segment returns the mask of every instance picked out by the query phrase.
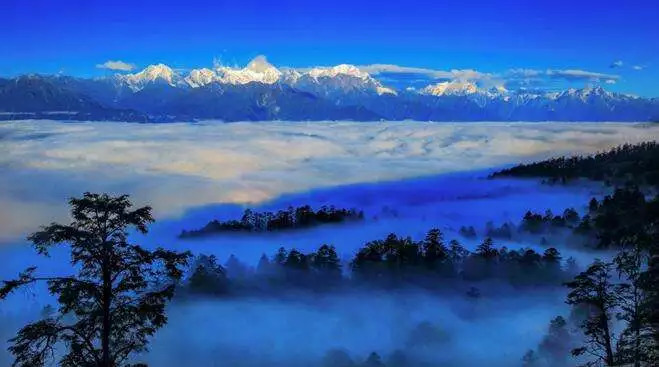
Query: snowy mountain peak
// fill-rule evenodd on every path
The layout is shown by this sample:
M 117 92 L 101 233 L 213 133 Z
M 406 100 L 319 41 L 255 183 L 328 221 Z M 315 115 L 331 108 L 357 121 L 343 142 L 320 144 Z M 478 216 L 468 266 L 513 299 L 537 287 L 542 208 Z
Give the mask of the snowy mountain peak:
M 185 82 L 191 87 L 195 88 L 204 86 L 213 82 L 217 80 L 217 76 L 214 71 L 207 68 L 200 69 L 194 69 L 190 71 L 189 75 L 185 78 Z
M 261 55 L 257 56 L 248 63 L 245 69 L 250 70 L 257 73 L 265 73 L 274 71 L 274 70 L 278 71 L 278 69 L 268 62 L 265 56 Z
M 258 56 L 251 61 L 250 61 L 246 67 L 241 69 L 221 66 L 216 68 L 217 78 L 218 81 L 225 84 L 234 84 L 234 85 L 251 83 L 252 82 L 257 82 L 265 84 L 273 84 L 279 81 L 282 75 L 281 71 L 269 63 L 264 56 Z
M 354 65 L 345 64 L 342 64 L 330 67 L 317 67 L 309 69 L 302 73 L 293 74 L 293 77 L 287 77 L 287 80 L 292 81 L 291 85 L 299 87 L 305 90 L 309 90 L 324 95 L 330 95 L 337 92 L 344 93 L 375 93 L 379 95 L 388 94 L 397 95 L 396 91 L 390 88 L 384 86 L 377 80 L 373 78 L 366 72 L 362 71 Z
M 365 80 L 370 78 L 369 74 L 360 70 L 360 69 L 353 65 L 345 64 L 341 64 L 331 67 L 319 67 L 313 68 L 307 72 L 309 76 L 316 79 L 324 77 L 336 77 L 339 75 L 345 75 Z
M 421 90 L 421 94 L 435 95 L 433 96 L 456 95 L 463 96 L 473 94 L 479 92 L 479 88 L 473 82 L 465 81 L 460 81 L 456 80 L 454 81 L 447 81 L 427 86 Z
M 173 71 L 173 69 L 163 63 L 159 64 L 150 65 L 138 73 L 121 75 L 116 75 L 120 80 L 124 82 L 134 91 L 138 91 L 144 88 L 149 83 L 158 81 L 162 81 L 172 86 L 174 86 L 178 75 Z
M 593 86 L 589 86 L 581 89 L 570 88 L 562 92 L 554 93 L 554 99 L 559 98 L 577 98 L 585 101 L 591 98 L 618 99 L 623 99 L 627 97 L 627 96 L 610 92 L 599 86 L 591 87 Z

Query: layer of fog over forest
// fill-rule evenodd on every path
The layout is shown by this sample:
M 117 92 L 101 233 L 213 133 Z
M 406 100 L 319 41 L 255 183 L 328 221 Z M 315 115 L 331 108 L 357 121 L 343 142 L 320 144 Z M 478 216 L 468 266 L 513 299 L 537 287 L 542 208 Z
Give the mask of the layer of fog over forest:
M 606 196 L 612 190 L 600 183 L 579 181 L 564 185 L 548 185 L 532 179 L 487 179 L 488 174 L 501 167 L 566 154 L 595 153 L 618 145 L 658 139 L 659 128 L 656 124 L 526 123 L 469 123 L 465 124 L 393 123 L 217 123 L 150 125 L 24 121 L 0 123 L 0 240 L 0 280 L 12 277 L 29 265 L 37 265 L 42 273 L 68 274 L 71 270 L 65 250 L 54 250 L 50 259 L 37 257 L 22 238 L 46 223 L 66 220 L 66 198 L 88 191 L 130 194 L 137 204 L 153 205 L 157 220 L 146 236 L 136 235 L 131 238 L 148 248 L 165 247 L 216 256 L 223 265 L 232 254 L 248 268 L 255 268 L 262 254 L 272 257 L 281 246 L 306 252 L 315 251 L 321 244 L 334 244 L 345 269 L 357 250 L 368 241 L 385 238 L 391 232 L 420 241 L 431 228 L 441 229 L 447 242 L 454 238 L 472 252 L 486 236 L 486 224 L 519 223 L 526 211 L 561 213 L 570 206 L 585 214 L 589 198 Z M 480 282 L 478 297 L 468 297 L 468 285 L 433 293 L 414 287 L 392 290 L 361 289 L 327 293 L 296 292 L 236 297 L 197 296 L 174 299 L 168 309 L 169 323 L 155 335 L 149 352 L 137 358 L 154 366 L 322 366 L 347 367 L 346 356 L 359 366 L 375 351 L 387 366 L 521 366 L 525 351 L 537 348 L 546 334 L 550 320 L 559 315 L 570 318 L 564 286 L 519 288 L 501 282 Z M 181 230 L 199 228 L 214 219 L 239 219 L 245 208 L 274 211 L 307 204 L 316 209 L 324 205 L 364 210 L 364 221 L 277 232 L 220 234 L 194 239 L 179 239 Z M 36 285 L 0 303 L 0 365 L 8 365 L 12 360 L 3 343 L 28 321 L 38 318 L 46 305 L 55 303 Z M 494 238 L 494 245 L 511 249 L 532 248 L 541 253 L 548 247 L 558 248 L 564 260 L 572 256 L 581 268 L 597 257 L 612 256 L 606 251 L 595 252 L 573 244 L 565 233 L 559 232 L 540 237 L 520 234 L 510 239 Z M 477 236 L 467 238 L 458 231 L 464 226 L 474 226 Z

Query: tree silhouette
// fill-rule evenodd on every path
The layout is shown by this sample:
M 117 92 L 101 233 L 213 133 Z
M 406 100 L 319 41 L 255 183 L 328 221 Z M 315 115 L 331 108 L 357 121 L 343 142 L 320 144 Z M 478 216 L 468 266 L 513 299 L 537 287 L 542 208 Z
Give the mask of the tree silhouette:
M 431 270 L 437 270 L 439 264 L 448 258 L 448 249 L 444 243 L 443 234 L 439 229 L 433 228 L 427 232 L 426 236 L 422 243 L 422 248 L 425 264 Z
M 72 222 L 67 225 L 52 223 L 29 237 L 38 253 L 47 256 L 50 248 L 58 244 L 67 244 L 71 250 L 71 263 L 78 271 L 76 275 L 60 277 L 44 277 L 36 275 L 36 267 L 27 268 L 16 280 L 4 281 L 0 293 L 0 300 L 19 287 L 39 281 L 47 281 L 49 292 L 57 297 L 59 308 L 57 313 L 23 327 L 12 340 L 9 349 L 16 359 L 13 366 L 35 367 L 43 365 L 55 356 L 55 347 L 61 343 L 68 349 L 60 358 L 59 365 L 66 367 L 80 366 L 117 367 L 127 365 L 130 354 L 147 350 L 148 338 L 167 322 L 164 304 L 173 297 L 176 282 L 182 277 L 182 268 L 187 265 L 189 254 L 158 249 L 151 251 L 127 242 L 128 229 L 133 229 L 142 234 L 147 233 L 147 225 L 153 221 L 150 206 L 133 210 L 127 195 L 114 196 L 85 193 L 82 198 L 70 198 Z
M 613 260 L 620 275 L 625 281 L 618 286 L 617 290 L 620 308 L 616 318 L 626 321 L 627 327 L 621 332 L 617 347 L 617 352 L 621 362 L 631 364 L 636 367 L 646 364 L 651 357 L 653 347 L 651 338 L 652 332 L 648 319 L 649 309 L 645 308 L 647 295 L 643 290 L 643 270 L 647 255 L 638 243 L 632 239 L 618 255 Z
M 217 258 L 213 255 L 200 255 L 195 261 L 193 268 L 193 272 L 188 281 L 190 290 L 194 293 L 199 293 L 219 295 L 227 292 L 229 286 L 226 271 L 222 266 L 217 263 Z
M 322 286 L 329 287 L 338 285 L 342 279 L 342 271 L 341 262 L 334 246 L 323 244 L 319 248 L 311 257 L 311 264 L 316 273 L 316 275 Z
M 615 341 L 611 326 L 612 315 L 618 304 L 618 299 L 615 286 L 611 281 L 611 264 L 597 261 L 589 266 L 587 270 L 577 275 L 574 279 L 566 284 L 571 290 L 567 298 L 567 303 L 572 305 L 585 306 L 589 311 L 585 319 L 580 326 L 586 338 L 585 343 L 582 347 L 576 348 L 571 353 L 576 356 L 586 354 L 595 358 L 597 362 L 602 362 L 609 367 L 615 365 L 616 359 L 613 347 Z M 584 366 L 595 365 L 592 363 L 588 363 Z

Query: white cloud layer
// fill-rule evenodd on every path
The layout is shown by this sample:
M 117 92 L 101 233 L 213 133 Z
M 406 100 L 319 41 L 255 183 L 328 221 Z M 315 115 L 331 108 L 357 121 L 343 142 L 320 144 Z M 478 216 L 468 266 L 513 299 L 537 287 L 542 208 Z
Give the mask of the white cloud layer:
M 283 194 L 336 185 L 398 179 L 483 168 L 561 154 L 593 152 L 623 143 L 659 139 L 659 126 L 621 123 L 436 123 L 399 122 L 357 123 L 350 122 L 302 123 L 204 123 L 194 124 L 62 123 L 49 121 L 0 122 L 0 208 L 0 238 L 21 235 L 55 219 L 62 220 L 66 216 L 65 198 L 86 191 L 104 191 L 132 194 L 138 203 L 153 205 L 159 217 L 177 215 L 185 209 L 205 204 L 226 202 L 243 203 L 264 201 Z
M 577 80 L 600 81 L 606 81 L 610 80 L 617 81 L 620 77 L 617 75 L 609 74 L 593 72 L 578 69 L 556 70 L 548 69 L 544 74 L 548 76 L 554 78 L 561 78 L 567 80 Z
M 415 74 L 424 75 L 430 78 L 437 79 L 477 80 L 488 78 L 492 78 L 493 74 L 480 72 L 472 69 L 453 69 L 449 71 L 430 69 L 426 68 L 408 67 L 390 64 L 373 64 L 358 66 L 359 69 L 373 75 L 378 75 L 386 73 L 399 74 Z
M 97 64 L 96 67 L 101 69 L 105 69 L 117 71 L 132 71 L 135 67 L 135 65 L 118 60 L 114 61 L 113 60 L 109 60 L 101 64 Z
M 426 68 L 408 67 L 390 64 L 373 64 L 357 66 L 359 69 L 375 76 L 385 76 L 392 79 L 397 75 L 403 76 L 414 75 L 426 78 L 428 83 L 439 80 L 444 80 L 464 82 L 473 82 L 482 87 L 489 87 L 505 85 L 518 86 L 534 85 L 539 86 L 550 84 L 550 80 L 561 80 L 569 82 L 599 82 L 613 84 L 620 79 L 619 75 L 595 72 L 578 69 L 548 69 L 544 70 L 536 69 L 510 69 L 503 72 L 495 73 L 483 72 L 471 69 L 438 70 Z

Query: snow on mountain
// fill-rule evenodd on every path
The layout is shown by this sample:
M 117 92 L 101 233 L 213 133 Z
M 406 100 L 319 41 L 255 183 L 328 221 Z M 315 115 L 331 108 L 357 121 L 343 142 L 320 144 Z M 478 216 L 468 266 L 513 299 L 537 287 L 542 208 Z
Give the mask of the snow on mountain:
M 353 77 L 364 80 L 368 80 L 371 76 L 367 73 L 362 71 L 353 65 L 344 64 L 340 64 L 332 67 L 318 67 L 310 69 L 306 74 L 313 78 L 317 79 L 325 77 L 335 77 L 339 75 L 344 75 Z
M 195 88 L 204 86 L 213 82 L 217 80 L 217 75 L 213 70 L 206 68 L 196 69 L 191 70 L 188 76 L 184 79 L 187 84 L 191 87 Z
M 80 111 L 76 118 L 122 120 L 145 120 L 147 115 L 153 121 L 178 119 L 217 118 L 229 121 L 267 119 L 311 120 L 348 118 L 365 120 L 382 119 L 400 120 L 407 119 L 442 121 L 473 121 L 478 120 L 519 121 L 656 121 L 659 117 L 659 99 L 637 97 L 611 92 L 599 87 L 591 87 L 552 92 L 522 89 L 507 91 L 501 88 L 483 89 L 471 82 L 445 82 L 430 86 L 421 91 L 413 90 L 394 95 L 382 90 L 380 82 L 351 68 L 326 68 L 314 72 L 288 69 L 278 70 L 263 62 L 255 62 L 242 69 L 230 70 L 254 82 L 232 85 L 226 84 L 226 75 L 210 69 L 195 69 L 183 77 L 164 65 L 152 65 L 140 72 L 111 78 L 89 79 L 60 76 L 26 76 L 0 80 L 0 110 L 11 112 L 45 113 L 49 111 Z
M 597 86 L 598 87 L 588 87 L 581 89 L 577 89 L 571 88 L 559 94 L 559 96 L 568 96 L 581 99 L 582 101 L 586 101 L 590 98 L 601 98 L 606 99 L 619 98 L 623 98 L 627 97 L 623 95 L 615 95 L 612 93 L 607 91 L 601 87 Z
M 216 81 L 225 84 L 240 85 L 255 82 L 266 84 L 273 84 L 278 82 L 282 75 L 281 71 L 268 62 L 264 56 L 257 56 L 244 68 L 240 69 L 222 66 L 217 67 L 215 71 L 217 75 Z
M 476 84 L 468 81 L 460 81 L 456 80 L 454 81 L 447 81 L 427 86 L 421 90 L 421 93 L 431 95 L 437 96 L 452 95 L 458 95 L 462 96 L 474 94 L 480 91 Z
M 397 95 L 396 91 L 390 88 L 386 87 L 379 81 L 372 77 L 366 72 L 362 71 L 354 65 L 342 64 L 330 67 L 317 67 L 301 72 L 294 71 L 287 77 L 287 82 L 294 87 L 328 97 L 335 97 L 339 94 L 354 93 L 374 93 L 378 95 L 382 95 L 386 94 Z
M 379 85 L 381 86 L 376 86 L 376 92 L 378 95 L 389 94 L 393 95 L 397 95 L 397 92 L 393 89 L 386 87 Z
M 118 79 L 126 84 L 129 88 L 135 92 L 141 90 L 150 83 L 159 82 L 163 82 L 171 86 L 175 86 L 179 79 L 179 75 L 173 71 L 173 69 L 166 65 L 162 64 L 155 64 L 147 67 L 143 70 L 137 73 L 131 74 L 117 75 Z
M 494 86 L 488 89 L 482 88 L 473 82 L 464 80 L 451 80 L 429 85 L 419 91 L 418 93 L 435 96 L 477 96 L 487 98 L 491 98 L 506 97 L 509 92 L 503 85 Z
M 283 71 L 270 64 L 264 56 L 257 56 L 243 68 L 220 66 L 213 69 L 205 68 L 191 70 L 184 78 L 164 64 L 151 65 L 138 73 L 121 75 L 116 76 L 120 82 L 126 85 L 134 92 L 140 91 L 146 86 L 151 83 L 163 82 L 173 87 L 185 87 L 198 88 L 214 83 L 230 85 L 245 85 L 251 83 L 259 83 L 269 85 L 279 83 L 303 90 L 328 96 L 349 92 L 374 93 L 378 95 L 389 94 L 396 95 L 396 91 L 385 86 L 365 72 L 352 65 L 343 64 L 331 67 L 319 67 L 306 70 L 284 69 Z
M 257 56 L 243 68 L 223 66 L 194 69 L 183 75 L 164 64 L 150 65 L 138 73 L 119 75 L 110 79 L 88 80 L 69 78 L 53 78 L 54 84 L 88 97 L 102 105 L 119 109 L 129 109 L 155 115 L 165 113 L 172 116 L 215 118 L 219 116 L 228 120 L 263 118 L 279 118 L 302 119 L 321 116 L 343 116 L 349 114 L 345 108 L 352 108 L 355 115 L 374 118 L 437 120 L 606 120 L 641 121 L 656 120 L 659 116 L 659 100 L 639 98 L 610 92 L 598 86 L 552 92 L 520 89 L 508 91 L 502 86 L 486 87 L 474 81 L 462 79 L 444 81 L 418 89 L 397 92 L 358 67 L 346 64 L 306 69 L 278 68 L 269 63 L 265 57 Z

